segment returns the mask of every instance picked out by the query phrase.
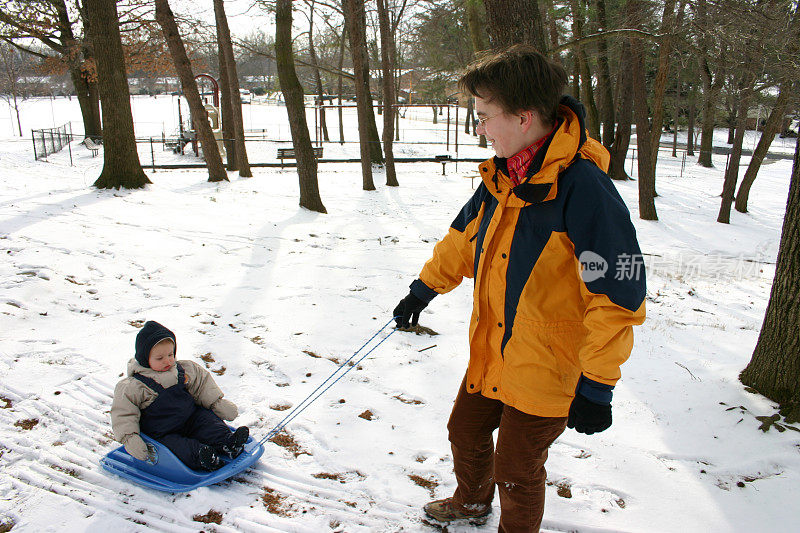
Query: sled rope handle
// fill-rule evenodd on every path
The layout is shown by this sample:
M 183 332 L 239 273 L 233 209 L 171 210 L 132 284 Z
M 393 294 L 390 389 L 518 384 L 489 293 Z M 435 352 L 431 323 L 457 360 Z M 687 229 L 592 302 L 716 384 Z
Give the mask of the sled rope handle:
M 389 334 L 382 338 L 379 342 L 352 364 L 334 380 L 330 383 L 327 383 L 331 380 L 345 367 L 374 339 L 399 317 L 394 317 L 382 327 L 346 360 L 337 367 L 332 374 L 325 379 L 322 383 L 296 406 L 271 430 L 259 441 L 259 444 L 263 444 L 283 429 L 291 421 L 320 397 L 351 370 L 355 367 L 384 342 L 397 330 L 393 329 Z

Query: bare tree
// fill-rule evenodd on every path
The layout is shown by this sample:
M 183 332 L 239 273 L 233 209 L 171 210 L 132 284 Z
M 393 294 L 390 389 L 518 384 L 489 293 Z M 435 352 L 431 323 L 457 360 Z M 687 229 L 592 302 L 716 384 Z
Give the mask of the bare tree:
M 609 150 L 611 158 L 608 175 L 614 180 L 626 180 L 631 179 L 625 171 L 625 160 L 629 148 L 632 130 L 631 126 L 633 114 L 633 97 L 634 91 L 632 78 L 630 74 L 632 66 L 630 51 L 630 42 L 626 40 L 622 45 L 618 76 L 618 103 L 616 108 L 620 111 L 617 115 L 619 122 L 614 136 L 614 140 Z
M 747 207 L 750 189 L 773 140 L 780 127 L 790 102 L 791 96 L 795 95 L 798 87 L 796 80 L 800 67 L 800 61 L 797 56 L 800 51 L 800 4 L 797 4 L 790 22 L 788 30 L 785 34 L 786 38 L 781 41 L 785 47 L 772 62 L 777 68 L 779 83 L 778 97 L 763 128 L 759 142 L 753 154 L 735 199 L 735 209 L 740 212 L 747 212 Z
M 220 32 L 218 31 L 216 36 L 217 38 L 217 51 L 219 66 L 219 74 L 220 78 L 219 82 L 221 95 L 220 105 L 221 119 L 221 127 L 223 136 L 227 162 L 227 170 L 231 171 L 238 170 L 238 160 L 236 156 L 236 142 L 235 119 L 233 109 L 234 99 L 239 100 L 240 96 L 237 94 L 232 94 L 231 84 L 229 82 L 226 55 L 223 51 Z
M 8 105 L 14 109 L 16 116 L 19 135 L 22 138 L 22 129 L 18 102 L 19 90 L 19 77 L 20 77 L 17 51 L 10 45 L 0 41 L 0 68 L 2 68 L 2 79 L 0 79 L 0 94 L 3 98 L 8 100 Z
M 610 55 L 607 37 L 600 37 L 597 43 L 597 73 L 600 110 L 600 120 L 602 124 L 602 144 L 610 149 L 615 139 L 615 127 L 616 117 L 613 94 L 612 80 L 610 72 Z M 605 32 L 608 28 L 605 0 L 594 0 L 598 31 Z
M 314 26 L 315 0 L 311 0 L 310 5 L 308 38 L 309 40 L 309 53 L 311 62 L 314 66 L 313 70 L 317 91 L 317 101 L 319 105 L 319 124 L 324 142 L 330 141 L 327 126 L 326 115 L 324 106 L 324 91 L 316 51 L 314 44 Z
M 633 90 L 633 99 L 637 142 L 639 194 L 639 217 L 645 220 L 658 220 L 654 199 L 655 195 L 655 170 L 652 161 L 651 140 L 645 76 L 644 42 L 641 38 L 634 36 L 630 38 L 631 64 L 631 74 Z M 645 8 L 643 0 L 629 0 L 627 4 L 631 14 L 635 19 L 643 14 Z
M 583 29 L 584 17 L 580 0 L 570 0 L 570 5 L 572 13 L 572 29 L 574 41 L 573 51 L 574 57 L 576 63 L 578 76 L 580 80 L 580 98 L 586 109 L 587 113 L 587 129 L 589 130 L 590 136 L 596 139 L 600 139 L 600 130 L 599 117 L 593 94 L 592 83 L 592 76 L 590 72 L 588 57 L 580 41 L 583 37 Z
M 140 188 L 151 182 L 142 169 L 138 155 L 134 132 L 126 70 L 119 28 L 119 19 L 115 0 L 85 0 L 84 8 L 88 35 L 94 48 L 97 65 L 103 120 L 104 165 L 100 175 L 93 185 L 98 188 Z
M 214 136 L 207 118 L 207 113 L 203 105 L 186 51 L 173 13 L 167 0 L 155 0 L 155 11 L 156 19 L 161 27 L 177 72 L 181 81 L 184 93 L 189 105 L 193 120 L 195 130 L 200 141 L 209 174 L 208 181 L 215 182 L 228 180 Z
M 371 167 L 369 126 L 371 105 L 371 96 L 368 89 L 368 70 L 365 25 L 365 15 L 364 0 L 343 0 L 345 24 L 349 38 L 354 71 L 358 119 L 363 186 L 363 190 L 375 190 Z
M 276 27 L 275 50 L 279 80 L 286 106 L 296 158 L 300 190 L 300 206 L 310 210 L 323 213 L 327 212 L 320 198 L 317 176 L 317 165 L 306 121 L 302 87 L 297 77 L 294 65 L 294 54 L 292 48 L 292 0 L 276 0 Z
M 795 148 L 793 167 L 775 275 L 768 304 L 759 338 L 750 362 L 740 375 L 742 383 L 753 388 L 760 393 L 781 405 L 781 412 L 788 422 L 800 422 L 800 337 L 797 333 L 800 328 L 800 308 L 797 304 L 797 296 L 800 292 L 800 137 Z
M 726 52 L 726 44 L 718 39 L 714 31 L 717 20 L 717 6 L 707 0 L 697 0 L 694 4 L 694 16 L 693 25 L 696 29 L 697 36 L 695 48 L 697 52 L 698 64 L 703 86 L 703 115 L 701 129 L 701 140 L 698 158 L 698 164 L 705 167 L 712 167 L 713 133 L 716 120 L 716 107 L 724 83 L 725 75 L 724 69 Z
M 661 36 L 659 40 L 658 63 L 657 71 L 653 86 L 652 117 L 650 130 L 651 136 L 650 144 L 651 150 L 650 156 L 655 181 L 656 166 L 665 110 L 664 99 L 670 64 L 670 58 L 673 48 L 673 33 L 676 27 L 682 19 L 685 1 L 681 0 L 677 16 L 675 12 L 676 8 L 676 0 L 665 0 L 661 24 Z M 637 125 L 637 138 L 639 134 Z
M 755 180 L 761 165 L 780 126 L 789 104 L 789 95 L 791 83 L 784 81 L 780 87 L 778 97 L 763 128 L 762 133 L 757 146 L 753 153 L 735 199 L 735 207 L 737 211 L 744 213 L 748 212 L 748 203 L 750 190 Z
M 466 12 L 468 25 L 472 47 L 473 56 L 488 48 L 487 36 L 479 3 L 481 0 L 466 0 Z M 481 134 L 479 137 L 478 146 L 485 148 L 487 147 L 487 141 L 485 135 Z M 469 105 L 471 109 L 473 105 L 472 97 L 469 97 L 470 103 Z M 474 118 L 473 120 L 473 132 L 475 128 Z
M 385 159 L 386 179 L 386 186 L 399 186 L 396 175 L 393 152 L 394 122 L 396 110 L 395 105 L 396 101 L 394 71 L 395 42 L 386 5 L 385 0 L 377 0 L 377 4 L 381 39 L 381 52 L 384 113 L 383 142 Z
M 235 140 L 237 165 L 240 177 L 253 177 L 246 150 L 241 102 L 239 81 L 227 18 L 224 9 L 223 0 L 213 0 L 214 10 L 219 42 L 225 59 L 226 73 L 231 95 L 231 109 L 233 113 L 233 121 Z
M 73 27 L 75 21 L 71 19 L 65 0 L 6 0 L 4 4 L 4 9 L 0 10 L 0 39 L 27 53 L 45 60 L 49 59 L 47 55 L 33 50 L 31 46 L 24 44 L 34 39 L 55 52 L 60 60 L 67 68 L 77 96 L 84 124 L 84 133 L 87 137 L 99 139 L 101 135 L 100 102 L 95 64 L 92 49 L 85 41 L 74 34 Z

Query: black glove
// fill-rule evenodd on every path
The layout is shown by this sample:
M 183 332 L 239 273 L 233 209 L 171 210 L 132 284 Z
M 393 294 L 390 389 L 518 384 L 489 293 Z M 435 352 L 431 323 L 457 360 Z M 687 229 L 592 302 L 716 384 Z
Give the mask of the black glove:
M 402 299 L 393 311 L 393 315 L 396 321 L 397 327 L 402 328 L 409 328 L 409 318 L 411 321 L 411 325 L 415 326 L 418 324 L 420 312 L 427 306 L 427 302 L 425 302 L 410 292 L 406 297 Z
M 574 429 L 580 433 L 591 434 L 604 431 L 612 425 L 612 413 L 610 404 L 599 404 L 589 400 L 581 394 L 577 393 L 570 406 L 567 426 Z

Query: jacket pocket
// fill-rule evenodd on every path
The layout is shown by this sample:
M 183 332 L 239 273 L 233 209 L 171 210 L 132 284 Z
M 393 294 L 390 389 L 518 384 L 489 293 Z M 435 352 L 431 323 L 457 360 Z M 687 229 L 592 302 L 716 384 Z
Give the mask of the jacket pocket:
M 509 370 L 519 367 L 525 371 L 527 381 L 536 385 L 536 389 L 548 395 L 573 396 L 580 376 L 580 366 L 578 358 L 579 349 L 585 339 L 586 331 L 581 322 L 534 322 L 518 316 L 515 321 L 514 332 L 508 344 L 513 348 L 513 354 L 506 350 L 506 364 L 511 363 Z

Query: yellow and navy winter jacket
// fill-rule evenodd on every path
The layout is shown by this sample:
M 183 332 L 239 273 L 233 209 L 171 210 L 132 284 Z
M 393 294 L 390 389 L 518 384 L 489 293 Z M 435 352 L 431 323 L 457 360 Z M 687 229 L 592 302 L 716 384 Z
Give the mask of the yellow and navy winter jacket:
M 410 288 L 424 302 L 453 289 L 465 278 L 474 278 L 473 308 L 470 326 L 470 357 L 466 380 L 467 392 L 480 393 L 531 415 L 554 417 L 566 416 L 576 390 L 598 403 L 609 403 L 613 386 L 620 377 L 620 366 L 630 355 L 633 342 L 632 326 L 644 322 L 646 286 L 640 251 L 629 212 L 605 171 L 609 162 L 608 152 L 596 141 L 586 137 L 581 103 L 565 96 L 559 110 L 559 126 L 549 141 L 540 149 L 530 167 L 527 181 L 512 190 L 504 160 L 496 157 L 479 165 L 482 183 L 457 216 L 443 239 L 434 248 L 433 255 Z

